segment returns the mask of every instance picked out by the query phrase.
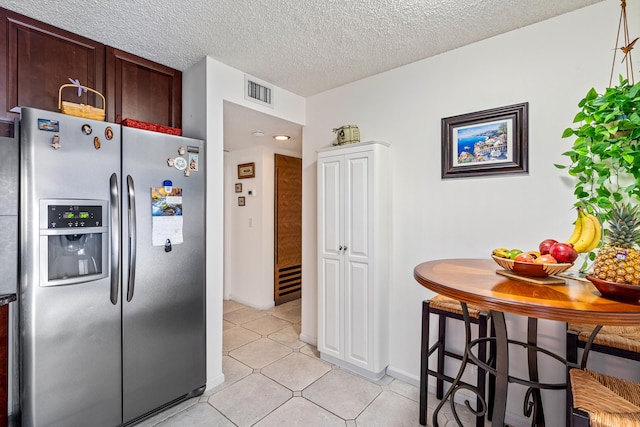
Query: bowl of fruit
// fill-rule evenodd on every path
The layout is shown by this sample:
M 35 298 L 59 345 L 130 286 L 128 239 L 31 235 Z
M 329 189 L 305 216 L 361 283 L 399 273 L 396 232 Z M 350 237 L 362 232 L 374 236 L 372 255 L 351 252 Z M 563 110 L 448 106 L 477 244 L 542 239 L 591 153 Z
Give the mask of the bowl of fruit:
M 640 301 L 640 286 L 636 285 L 614 282 L 605 280 L 589 274 L 586 278 L 596 287 L 603 297 L 619 301 L 628 302 L 636 302 Z
M 542 255 L 540 262 L 532 261 L 519 261 L 514 259 L 502 258 L 495 255 L 492 255 L 493 260 L 504 269 L 520 275 L 535 277 L 545 277 L 555 275 L 563 272 L 573 266 L 573 263 L 567 263 L 549 262 L 549 259 Z
M 570 244 L 562 243 L 552 239 L 547 239 L 540 243 L 538 251 L 524 251 L 517 249 L 498 248 L 493 250 L 492 257 L 497 264 L 504 269 L 520 275 L 534 277 L 545 277 L 559 274 L 569 269 L 573 264 L 578 255 L 577 251 Z

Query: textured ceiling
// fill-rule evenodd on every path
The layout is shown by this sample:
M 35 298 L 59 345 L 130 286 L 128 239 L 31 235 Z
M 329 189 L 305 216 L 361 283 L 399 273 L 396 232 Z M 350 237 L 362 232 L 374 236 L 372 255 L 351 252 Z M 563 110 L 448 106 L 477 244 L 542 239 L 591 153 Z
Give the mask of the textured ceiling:
M 0 0 L 0 6 L 180 70 L 185 70 L 206 55 L 253 76 L 302 96 L 308 96 L 502 33 L 565 13 L 602 0 L 191 0 Z
M 603 0 L 185 0 L 0 0 L 0 6 L 114 47 L 180 70 L 185 70 L 207 55 L 234 68 L 274 85 L 305 97 L 496 35 L 544 20 Z M 224 104 L 224 148 L 229 151 L 259 146 L 277 146 L 302 153 L 302 126 L 228 102 Z M 288 133 L 293 137 L 288 143 L 275 143 L 272 136 L 277 133 Z M 256 129 L 266 135 L 258 139 L 251 134 Z

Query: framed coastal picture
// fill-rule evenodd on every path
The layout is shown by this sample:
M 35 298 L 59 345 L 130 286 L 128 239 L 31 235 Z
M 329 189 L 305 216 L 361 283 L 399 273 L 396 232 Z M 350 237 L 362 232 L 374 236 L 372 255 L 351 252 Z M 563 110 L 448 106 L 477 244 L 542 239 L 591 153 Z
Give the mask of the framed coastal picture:
M 523 103 L 445 118 L 441 120 L 442 144 L 442 179 L 488 175 L 520 173 L 528 173 L 528 103 Z

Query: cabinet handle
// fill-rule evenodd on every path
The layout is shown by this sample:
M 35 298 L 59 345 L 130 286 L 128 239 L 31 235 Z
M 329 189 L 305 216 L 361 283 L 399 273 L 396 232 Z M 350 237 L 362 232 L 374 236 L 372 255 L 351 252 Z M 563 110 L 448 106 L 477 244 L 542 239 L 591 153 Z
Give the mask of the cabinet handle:
M 343 248 L 346 253 L 347 250 L 347 246 L 343 246 L 345 247 Z
M 342 251 L 343 250 L 343 246 L 341 244 L 339 247 L 339 251 Z

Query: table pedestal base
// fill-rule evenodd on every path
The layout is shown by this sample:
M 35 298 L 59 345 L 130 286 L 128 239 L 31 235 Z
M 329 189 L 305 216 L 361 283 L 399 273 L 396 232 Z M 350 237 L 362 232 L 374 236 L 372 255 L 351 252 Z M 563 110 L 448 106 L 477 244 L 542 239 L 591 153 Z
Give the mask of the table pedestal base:
M 541 390 L 565 390 L 567 386 L 566 381 L 561 383 L 543 383 L 539 381 L 537 353 L 542 353 L 567 366 L 566 359 L 537 345 L 537 318 L 528 318 L 527 338 L 526 342 L 508 339 L 504 313 L 497 311 L 491 311 L 490 316 L 494 331 L 494 336 L 472 340 L 469 315 L 466 303 L 461 302 L 465 326 L 465 350 L 459 371 L 450 387 L 434 411 L 432 422 L 434 427 L 439 427 L 438 414 L 448 399 L 450 400 L 452 412 L 459 426 L 463 427 L 457 412 L 454 400 L 455 394 L 461 390 L 468 390 L 475 394 L 480 401 L 481 410 L 474 410 L 467 399 L 465 406 L 476 416 L 486 416 L 488 413 L 486 401 L 477 388 L 461 382 L 461 378 L 468 363 L 471 362 L 495 377 L 495 397 L 491 415 L 492 426 L 504 427 L 507 399 L 508 383 L 514 383 L 526 386 L 527 390 L 523 404 L 523 413 L 527 418 L 531 418 L 531 426 L 544 427 L 545 423 L 544 412 L 541 397 Z M 523 379 L 509 375 L 509 345 L 516 345 L 525 348 L 527 352 L 529 379 Z M 496 347 L 496 356 L 495 361 L 482 362 L 473 352 L 474 347 L 484 346 L 493 341 Z

